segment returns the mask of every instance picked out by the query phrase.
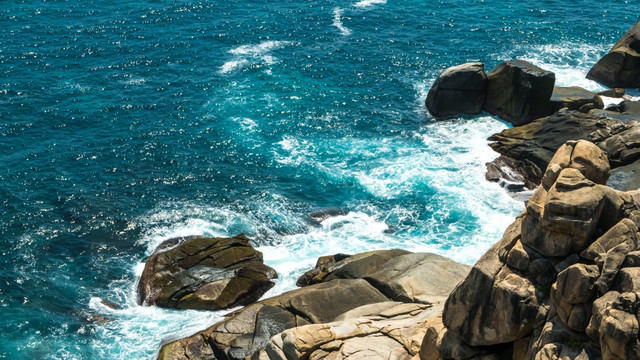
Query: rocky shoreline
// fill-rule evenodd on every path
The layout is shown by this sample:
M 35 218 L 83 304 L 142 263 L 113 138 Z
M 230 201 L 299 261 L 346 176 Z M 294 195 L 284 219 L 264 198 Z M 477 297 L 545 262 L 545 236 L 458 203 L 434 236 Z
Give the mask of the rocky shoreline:
M 140 305 L 215 310 L 244 306 L 208 328 L 190 336 L 164 343 L 157 359 L 333 359 L 532 359 L 640 359 L 639 322 L 640 304 L 640 254 L 638 236 L 640 224 L 640 193 L 636 173 L 640 151 L 640 102 L 621 100 L 625 90 L 613 89 L 598 95 L 578 87 L 555 87 L 555 74 L 520 60 L 510 60 L 485 73 L 483 63 L 462 64 L 445 70 L 432 86 L 426 100 L 427 109 L 437 118 L 488 111 L 515 126 L 489 138 L 490 146 L 501 156 L 487 166 L 487 180 L 502 181 L 509 192 L 535 188 L 523 211 L 500 239 L 472 268 L 434 254 L 410 252 L 398 249 L 324 256 L 298 280 L 296 290 L 257 301 L 272 285 L 277 273 L 262 262 L 262 254 L 251 247 L 249 239 L 242 234 L 232 238 L 185 238 L 168 241 L 149 257 L 139 284 Z M 640 87 L 640 21 L 594 67 L 587 77 L 613 87 Z M 633 177 L 624 188 L 607 186 L 607 181 L 616 168 Z M 620 97 L 620 103 L 605 109 L 603 97 Z

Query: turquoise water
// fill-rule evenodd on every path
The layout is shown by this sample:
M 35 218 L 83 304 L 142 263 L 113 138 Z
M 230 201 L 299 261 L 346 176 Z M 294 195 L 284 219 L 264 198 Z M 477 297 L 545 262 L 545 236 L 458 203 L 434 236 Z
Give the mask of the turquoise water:
M 467 61 L 484 61 L 489 69 L 505 59 L 522 58 L 556 72 L 559 84 L 601 89 L 583 78 L 589 68 L 637 19 L 640 8 L 635 2 L 543 1 L 524 3 L 493 1 L 251 1 L 27 1 L 7 0 L 0 2 L 0 218 L 0 334 L 0 359 L 152 359 L 162 340 L 187 335 L 215 322 L 222 313 L 148 309 L 135 305 L 135 285 L 144 259 L 159 242 L 178 235 L 249 235 L 281 277 L 270 295 L 293 288 L 296 278 L 324 254 L 397 247 L 415 251 L 432 251 L 471 264 L 492 244 L 523 207 L 498 186 L 484 181 L 484 163 L 497 156 L 486 146 L 486 137 L 507 127 L 505 123 L 488 116 L 434 122 L 422 106 L 429 86 L 443 68 Z M 317 226 L 305 220 L 308 213 L 327 207 L 344 208 L 349 214 L 329 219 Z M 100 303 L 105 299 L 121 306 L 114 310 Z

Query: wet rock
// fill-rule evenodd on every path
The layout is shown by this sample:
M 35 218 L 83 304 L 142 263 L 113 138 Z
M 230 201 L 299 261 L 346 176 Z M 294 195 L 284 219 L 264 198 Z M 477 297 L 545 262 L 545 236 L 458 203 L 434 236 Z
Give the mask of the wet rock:
M 502 63 L 487 74 L 488 82 L 486 100 L 484 106 L 484 110 L 505 120 L 511 122 L 515 127 L 526 124 L 537 118 L 548 116 L 551 112 L 549 101 L 553 92 L 555 80 L 555 74 L 535 66 L 523 60 L 510 60 Z
M 270 280 L 277 276 L 274 270 L 262 263 L 262 254 L 251 247 L 249 239 L 242 235 L 231 238 L 209 238 L 199 237 L 189 238 L 185 241 L 180 241 L 178 245 L 165 251 L 157 253 L 149 257 L 139 283 L 139 304 L 155 305 L 163 307 L 217 310 L 251 303 L 257 300 L 275 284 Z
M 609 87 L 632 88 L 636 88 L 640 87 L 640 22 L 638 22 L 621 37 L 607 54 L 598 61 L 590 70 L 587 75 L 588 79 L 597 81 Z
M 534 184 L 539 184 L 556 150 L 569 140 L 587 140 L 595 144 L 606 153 L 608 162 L 611 167 L 616 167 L 628 164 L 636 160 L 640 155 L 638 151 L 640 147 L 640 128 L 636 122 L 623 123 L 622 121 L 608 117 L 603 117 L 566 110 L 562 110 L 550 116 L 536 120 L 526 125 L 507 129 L 490 137 L 490 146 L 504 157 L 509 158 L 509 162 L 516 172 L 520 173 L 526 180 Z
M 436 117 L 442 117 L 460 114 L 477 114 L 481 112 L 485 100 L 487 85 L 487 77 L 484 71 L 484 65 L 481 63 L 467 63 L 460 65 L 451 67 L 442 72 L 436 80 L 428 93 L 426 100 L 426 107 L 431 114 Z

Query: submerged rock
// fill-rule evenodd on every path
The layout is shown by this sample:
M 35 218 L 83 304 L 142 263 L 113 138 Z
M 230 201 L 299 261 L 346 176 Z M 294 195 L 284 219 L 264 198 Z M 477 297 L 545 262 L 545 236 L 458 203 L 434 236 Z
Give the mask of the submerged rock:
M 150 256 L 146 264 L 138 286 L 140 304 L 164 307 L 215 310 L 250 304 L 258 299 L 275 284 L 270 279 L 278 277 L 273 269 L 263 264 L 261 253 L 250 246 L 249 239 L 242 235 L 231 238 L 209 238 L 201 237 L 181 238 L 173 248 Z
M 481 112 L 485 100 L 487 85 L 487 76 L 484 71 L 484 64 L 480 63 L 467 63 L 448 68 L 440 74 L 429 91 L 426 100 L 426 107 L 431 114 L 436 117 L 441 117 L 459 114 L 477 114 Z
M 640 87 L 640 20 L 630 28 L 616 43 L 609 52 L 594 65 L 587 74 L 587 78 L 593 80 L 597 81 L 609 87 L 630 88 L 636 88 Z
M 490 113 L 510 122 L 515 126 L 525 125 L 535 119 L 546 116 L 551 113 L 549 101 L 553 92 L 555 81 L 555 74 L 533 65 L 523 60 L 510 60 L 502 63 L 487 74 L 488 82 L 486 101 L 483 108 Z

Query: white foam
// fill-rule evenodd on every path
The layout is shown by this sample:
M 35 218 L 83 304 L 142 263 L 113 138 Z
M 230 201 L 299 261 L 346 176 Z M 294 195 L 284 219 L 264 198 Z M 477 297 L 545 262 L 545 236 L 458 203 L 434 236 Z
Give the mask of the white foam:
M 231 54 L 235 56 L 232 59 L 227 61 L 220 67 L 218 72 L 221 74 L 228 74 L 254 64 L 274 65 L 278 62 L 277 58 L 269 53 L 273 51 L 292 44 L 290 41 L 280 41 L 270 40 L 255 44 L 246 44 L 238 46 L 228 51 Z
M 589 44 L 561 43 L 562 44 L 544 45 L 527 45 L 516 47 L 511 53 L 506 55 L 510 58 L 516 58 L 526 60 L 537 66 L 555 73 L 556 77 L 556 86 L 579 86 L 591 91 L 601 91 L 607 88 L 592 80 L 586 79 L 586 75 L 591 67 L 606 53 L 607 49 Z
M 354 4 L 355 7 L 365 8 L 370 7 L 377 4 L 386 4 L 387 0 L 361 0 Z
M 333 26 L 334 26 L 339 29 L 342 35 L 347 36 L 351 34 L 351 30 L 347 28 L 343 25 L 342 20 L 343 9 L 336 7 L 333 11 L 334 18 L 333 19 Z

